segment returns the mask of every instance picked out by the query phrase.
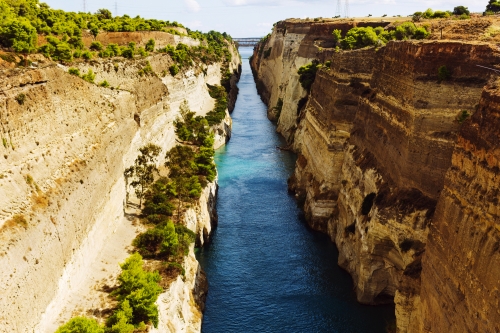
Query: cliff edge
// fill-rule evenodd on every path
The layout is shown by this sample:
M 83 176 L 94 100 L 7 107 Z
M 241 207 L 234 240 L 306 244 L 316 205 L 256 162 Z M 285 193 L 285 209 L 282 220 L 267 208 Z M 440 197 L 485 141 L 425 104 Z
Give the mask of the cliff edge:
M 271 33 L 256 47 L 251 62 L 257 86 L 262 98 L 268 105 L 268 117 L 277 122 L 277 129 L 299 155 L 289 186 L 304 209 L 308 223 L 314 229 L 328 234 L 339 250 L 338 264 L 352 275 L 358 300 L 367 304 L 396 303 L 397 332 L 442 332 L 499 331 L 500 323 L 498 319 L 499 298 L 496 292 L 500 283 L 494 272 L 499 256 L 496 240 L 500 237 L 496 203 L 499 197 L 495 180 L 498 175 L 498 161 L 495 156 L 497 135 L 500 131 L 494 120 L 497 110 L 494 85 L 483 88 L 492 77 L 492 72 L 478 66 L 495 68 L 500 60 L 500 53 L 488 31 L 497 22 L 491 18 L 475 18 L 466 21 L 422 22 L 430 32 L 427 40 L 388 41 L 386 45 L 341 51 L 332 32 L 337 29 L 343 36 L 354 27 L 379 27 L 385 32 L 395 28 L 403 22 L 341 20 L 307 21 L 294 19 L 278 22 Z M 299 68 L 314 62 L 319 65 L 309 92 L 301 83 Z M 444 77 L 439 73 L 445 69 L 448 76 Z
M 35 63 L 31 68 L 7 68 L 0 73 L 0 134 L 2 138 L 0 169 L 0 263 L 4 268 L 0 273 L 0 332 L 52 332 L 74 315 L 81 314 L 99 319 L 105 318 L 109 303 L 106 298 L 120 271 L 118 264 L 127 257 L 136 234 L 144 229 L 135 221 L 135 210 L 125 204 L 128 198 L 124 170 L 133 164 L 140 147 L 151 143 L 160 147 L 158 165 L 165 163 L 165 153 L 176 144 L 174 121 L 180 116 L 179 107 L 185 100 L 191 110 L 202 116 L 213 109 L 215 101 L 210 95 L 208 85 L 221 85 L 224 80 L 233 88 L 229 98 L 229 105 L 233 104 L 237 94 L 236 85 L 239 76 L 240 58 L 233 44 L 227 44 L 230 53 L 223 62 L 196 63 L 172 75 L 169 69 L 176 63 L 169 54 L 156 52 L 148 56 L 129 59 L 118 57 L 76 62 L 68 66 L 50 61 L 39 55 L 30 56 Z M 184 264 L 186 279 L 178 278 L 159 299 L 161 331 L 200 331 L 206 281 L 191 249 Z M 215 201 L 217 184 L 213 182 L 207 185 L 198 203 L 186 212 L 185 223 L 197 234 L 199 246 L 208 240 L 212 226 L 216 223 Z M 230 137 L 231 120 L 226 109 L 226 118 L 215 127 L 215 147 L 223 145 Z M 157 33 L 158 43 L 174 46 L 191 38 Z M 70 67 L 82 74 L 93 72 L 95 84 L 69 73 Z M 181 311 L 169 311 L 179 306 Z M 191 39 L 193 45 L 200 42 Z

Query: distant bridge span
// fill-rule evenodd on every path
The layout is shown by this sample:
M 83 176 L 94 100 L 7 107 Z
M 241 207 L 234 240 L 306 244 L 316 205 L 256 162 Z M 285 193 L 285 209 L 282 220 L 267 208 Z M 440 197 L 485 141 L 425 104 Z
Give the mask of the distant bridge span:
M 235 42 L 238 47 L 243 47 L 256 46 L 261 39 L 262 38 L 257 37 L 255 38 L 233 38 L 234 43 Z

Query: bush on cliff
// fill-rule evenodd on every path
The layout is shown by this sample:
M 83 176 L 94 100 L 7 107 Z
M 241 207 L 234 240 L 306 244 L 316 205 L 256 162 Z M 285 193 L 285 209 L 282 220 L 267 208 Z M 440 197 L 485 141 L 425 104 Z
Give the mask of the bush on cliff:
M 169 71 L 172 76 L 174 76 L 178 74 L 180 70 L 178 66 L 176 65 L 178 64 L 174 64 L 169 67 Z
M 419 21 L 421 17 L 422 18 L 429 19 L 434 19 L 447 18 L 451 16 L 452 14 L 457 15 L 462 15 L 460 14 L 454 14 L 453 12 L 449 11 L 434 10 L 430 8 L 429 7 L 426 11 L 422 12 L 415 12 L 413 15 L 413 20 L 415 21 Z M 460 11 L 463 9 L 462 8 L 468 11 L 466 7 L 460 6 L 459 6 L 454 8 L 458 10 L 456 11 Z
M 95 75 L 92 69 L 89 69 L 87 73 L 81 76 L 84 80 L 90 83 L 94 83 L 95 77 Z
M 55 333 L 104 333 L 104 327 L 99 324 L 96 320 L 84 317 L 74 317 L 67 323 L 58 328 Z
M 119 286 L 113 293 L 117 298 L 120 303 L 117 311 L 108 319 L 107 326 L 113 328 L 116 324 L 125 325 L 129 324 L 137 327 L 152 323 L 155 328 L 158 324 L 158 310 L 155 303 L 162 290 L 158 283 L 160 279 L 158 272 L 146 272 L 143 268 L 143 261 L 140 254 L 136 253 L 128 258 L 125 262 L 120 265 L 122 272 L 118 278 Z
M 22 18 L 20 19 L 11 18 L 4 22 L 0 22 L 0 44 L 6 47 L 12 48 L 15 52 L 26 53 L 30 53 L 36 49 L 37 33 L 35 28 L 31 24 L 28 20 Z
M 145 50 L 149 52 L 153 52 L 155 47 L 155 43 L 156 44 L 154 39 L 150 39 L 150 41 L 149 39 L 145 46 Z
M 186 100 L 180 105 L 180 116 L 174 122 L 176 129 L 176 133 L 179 139 L 183 141 L 187 141 L 191 143 L 199 146 L 204 144 L 204 142 L 210 134 L 210 130 L 208 122 L 204 117 L 196 116 L 196 114 L 190 110 Z
M 304 89 L 305 89 L 309 92 L 315 80 L 317 71 L 321 66 L 318 60 L 313 60 L 312 63 L 306 65 L 299 68 L 298 73 L 300 77 L 299 76 L 299 81 Z
M 226 111 L 228 107 L 227 93 L 225 88 L 223 86 L 211 85 L 207 84 L 209 91 L 210 96 L 216 100 L 215 106 L 213 110 L 207 113 L 205 118 L 210 126 L 216 125 L 222 122 L 226 115 Z
M 159 256 L 167 258 L 176 251 L 179 244 L 177 233 L 175 231 L 175 227 L 172 221 L 168 220 L 157 225 L 153 228 L 141 234 L 133 241 L 133 245 L 138 249 L 140 254 L 146 257 L 155 257 Z

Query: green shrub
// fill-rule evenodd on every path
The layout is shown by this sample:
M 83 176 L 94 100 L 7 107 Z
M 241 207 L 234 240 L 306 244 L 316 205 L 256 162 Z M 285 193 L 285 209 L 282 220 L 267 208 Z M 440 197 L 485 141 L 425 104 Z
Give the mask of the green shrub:
M 228 105 L 227 97 L 227 93 L 224 87 L 215 85 L 213 86 L 207 84 L 209 91 L 210 96 L 216 100 L 215 107 L 212 111 L 208 112 L 205 118 L 210 126 L 218 124 L 225 118 L 226 112 Z
M 74 317 L 69 322 L 58 328 L 58 330 L 54 333 L 104 333 L 104 329 L 96 320 L 84 317 Z
M 169 69 L 170 74 L 173 76 L 177 75 L 180 69 L 179 68 L 177 65 L 178 64 L 174 64 L 170 66 Z
M 92 69 L 89 69 L 87 73 L 81 76 L 84 80 L 90 83 L 94 83 L 95 75 Z
M 69 69 L 68 73 L 72 75 L 74 75 L 80 77 L 80 70 L 77 68 L 69 68 Z
M 154 74 L 153 68 L 152 67 L 149 61 L 147 61 L 146 65 L 137 73 L 141 76 L 146 75 L 150 75 Z
M 462 110 L 457 117 L 457 120 L 460 125 L 462 123 L 467 119 L 472 115 L 466 110 Z
M 154 39 L 150 39 L 146 44 L 145 46 L 145 50 L 149 52 L 153 52 L 155 47 L 155 41 Z
M 141 234 L 133 241 L 133 245 L 138 249 L 140 254 L 146 257 L 154 257 L 161 256 L 166 258 L 170 255 L 175 254 L 178 248 L 179 242 L 177 233 L 176 233 L 174 225 L 172 221 L 166 221 L 168 222 L 163 222 L 151 229 Z
M 313 60 L 313 62 L 299 68 L 298 73 L 300 75 L 299 80 L 300 84 L 301 82 L 302 87 L 308 91 L 310 91 L 311 87 L 315 80 L 317 71 L 320 67 L 319 62 L 318 60 Z
M 78 49 L 74 51 L 73 56 L 75 58 L 81 58 L 82 56 L 82 51 L 79 49 Z
M 136 327 L 132 324 L 133 320 L 133 310 L 130 305 L 128 300 L 124 300 L 120 305 L 118 309 L 109 317 L 106 323 L 106 325 L 110 328 L 106 329 L 106 333 L 133 333 Z
M 414 35 L 413 37 L 418 40 L 423 39 L 425 39 L 429 37 L 430 33 L 424 28 L 422 27 L 420 27 L 415 30 Z
M 153 273 L 144 271 L 142 258 L 140 254 L 136 253 L 132 255 L 121 265 L 122 271 L 118 278 L 119 286 L 113 293 L 118 299 L 120 303 L 119 309 L 123 312 L 121 316 L 125 318 L 121 321 L 128 324 L 132 324 L 136 327 L 143 323 L 152 323 L 156 328 L 158 324 L 158 310 L 155 303 L 162 290 L 158 283 L 161 279 L 157 271 Z M 130 308 L 132 313 L 130 317 Z M 128 304 L 124 304 L 127 300 Z M 119 322 L 115 320 L 115 324 Z M 109 326 L 112 322 L 110 320 Z
M 91 60 L 93 57 L 93 53 L 89 51 L 84 51 L 82 54 L 82 58 L 86 60 Z
M 397 26 L 394 34 L 396 38 L 396 39 L 401 40 L 409 39 L 411 36 L 415 35 L 417 29 L 415 25 L 416 24 L 414 24 L 410 22 L 405 22 L 398 26 Z
M 137 52 L 141 57 L 145 57 L 149 55 L 143 47 L 139 47 L 137 50 Z
M 135 49 L 130 47 L 124 47 L 126 48 L 121 48 L 121 55 L 126 58 L 130 58 L 128 59 L 134 58 L 135 54 Z
M 336 29 L 334 30 L 333 30 L 332 34 L 334 39 L 334 43 L 335 42 L 337 46 L 338 44 L 342 40 L 342 36 L 341 31 L 340 29 Z
M 36 49 L 37 35 L 37 31 L 28 20 L 22 17 L 16 18 L 12 17 L 0 23 L 0 44 L 6 47 L 12 48 L 15 52 L 26 53 L 30 53 Z
M 439 81 L 443 81 L 447 80 L 451 77 L 451 73 L 450 72 L 447 68 L 447 67 L 443 65 L 438 68 L 438 77 Z
M 108 53 L 110 57 L 116 56 L 120 56 L 121 55 L 121 51 L 120 47 L 117 44 L 111 43 L 107 45 L 106 49 L 107 55 Z
M 93 41 L 90 46 L 89 49 L 93 51 L 99 51 L 103 50 L 103 45 L 98 41 Z
M 99 83 L 100 88 L 101 87 L 103 87 L 107 88 L 111 85 L 105 80 Z
M 26 99 L 26 95 L 22 93 L 21 93 L 19 94 L 15 97 L 15 100 L 21 105 L 23 105 Z
M 445 11 L 441 11 L 437 10 L 438 11 L 435 11 L 432 18 L 446 18 L 450 17 L 450 13 Z

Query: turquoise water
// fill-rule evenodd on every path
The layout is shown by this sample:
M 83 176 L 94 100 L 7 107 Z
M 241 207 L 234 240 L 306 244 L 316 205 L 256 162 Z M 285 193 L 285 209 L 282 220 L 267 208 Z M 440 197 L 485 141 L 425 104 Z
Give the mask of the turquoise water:
M 285 144 L 266 117 L 266 107 L 258 96 L 248 61 L 252 48 L 242 48 L 243 72 L 239 85 L 240 91 L 233 117 L 233 135 L 228 145 L 217 151 L 216 158 L 220 185 L 218 201 L 219 226 L 215 231 L 209 246 L 199 251 L 198 258 L 208 277 L 209 289 L 202 329 L 205 333 L 243 332 L 385 332 L 386 324 L 394 318 L 394 308 L 390 306 L 378 307 L 363 306 L 356 302 L 352 281 L 349 275 L 336 265 L 338 252 L 328 238 L 307 228 L 292 196 L 288 195 L 286 180 L 293 171 L 295 160 L 294 154 L 277 150 L 276 146 Z

